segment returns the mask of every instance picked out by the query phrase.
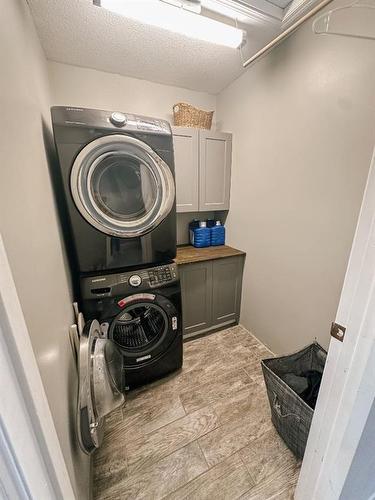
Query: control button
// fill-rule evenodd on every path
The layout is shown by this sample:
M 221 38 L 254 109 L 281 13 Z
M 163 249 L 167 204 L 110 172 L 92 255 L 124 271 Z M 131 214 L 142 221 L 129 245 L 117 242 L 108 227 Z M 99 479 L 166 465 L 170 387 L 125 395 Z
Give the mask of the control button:
M 123 113 L 119 112 L 115 112 L 111 114 L 110 121 L 116 126 L 120 126 L 118 127 L 125 125 L 126 121 L 127 121 L 126 117 Z
M 129 279 L 129 284 L 134 287 L 138 287 L 142 282 L 142 280 L 140 276 L 138 275 L 131 275 Z

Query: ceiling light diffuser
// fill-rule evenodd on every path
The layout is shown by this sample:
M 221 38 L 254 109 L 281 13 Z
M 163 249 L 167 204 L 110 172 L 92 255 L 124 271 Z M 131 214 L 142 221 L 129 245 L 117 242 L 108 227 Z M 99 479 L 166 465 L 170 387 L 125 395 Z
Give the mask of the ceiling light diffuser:
M 179 8 L 169 5 L 158 0 L 94 0 L 94 4 L 98 5 L 111 11 L 141 22 L 150 25 L 187 36 L 187 37 L 233 48 L 238 48 L 241 44 L 243 40 L 243 31 L 236 28 L 207 17 Z

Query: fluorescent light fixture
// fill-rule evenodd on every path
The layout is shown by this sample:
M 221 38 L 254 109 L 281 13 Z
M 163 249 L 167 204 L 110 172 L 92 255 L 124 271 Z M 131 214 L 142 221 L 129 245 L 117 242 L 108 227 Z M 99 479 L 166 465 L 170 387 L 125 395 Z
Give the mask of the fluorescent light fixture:
M 171 5 L 181 8 L 183 8 L 192 12 L 200 14 L 201 12 L 201 0 L 160 0 Z
M 247 7 L 241 4 L 237 4 L 230 0 L 202 0 L 201 6 L 205 8 L 212 11 L 220 14 L 228 18 L 236 20 L 245 23 L 249 21 L 249 17 L 248 13 L 251 12 L 250 7 Z
M 94 0 L 93 3 L 111 11 L 146 24 L 154 26 L 193 38 L 220 45 L 236 48 L 240 46 L 243 40 L 243 31 L 236 28 L 207 17 L 167 4 L 158 0 Z

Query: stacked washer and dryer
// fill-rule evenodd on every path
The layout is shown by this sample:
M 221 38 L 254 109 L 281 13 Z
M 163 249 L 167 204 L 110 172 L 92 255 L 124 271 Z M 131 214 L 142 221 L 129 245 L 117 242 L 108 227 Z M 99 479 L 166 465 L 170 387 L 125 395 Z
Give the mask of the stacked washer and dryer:
M 82 398 L 79 407 L 80 444 L 88 453 L 97 446 L 100 440 L 100 419 L 123 400 L 124 391 L 155 380 L 182 367 L 181 293 L 177 269 L 173 260 L 176 254 L 176 217 L 173 145 L 170 125 L 166 121 L 129 114 L 71 107 L 52 107 L 52 122 L 59 163 L 59 196 L 63 203 L 62 222 L 67 235 L 72 272 L 79 283 L 78 301 L 87 321 L 82 333 L 79 366 Z

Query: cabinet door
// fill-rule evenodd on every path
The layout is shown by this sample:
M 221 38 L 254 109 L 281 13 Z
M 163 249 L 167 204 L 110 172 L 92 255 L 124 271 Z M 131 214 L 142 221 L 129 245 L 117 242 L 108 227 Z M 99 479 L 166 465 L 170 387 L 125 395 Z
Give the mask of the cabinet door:
M 199 210 L 203 211 L 220 210 L 229 210 L 230 194 L 231 165 L 232 135 L 224 133 L 200 130 L 200 139 L 199 146 L 200 154 L 199 175 L 200 179 L 199 198 Z
M 213 261 L 213 325 L 218 325 L 226 323 L 238 322 L 240 315 L 242 281 L 242 277 L 244 258 L 240 256 L 225 258 Z
M 182 292 L 183 329 L 184 336 L 208 329 L 212 323 L 212 261 L 206 261 L 197 263 L 181 265 L 179 268 Z
M 198 187 L 199 179 L 199 157 L 198 130 L 189 128 L 179 127 L 172 127 L 173 135 L 174 152 L 176 181 L 176 206 L 177 212 L 194 212 L 199 210 L 199 191 Z

